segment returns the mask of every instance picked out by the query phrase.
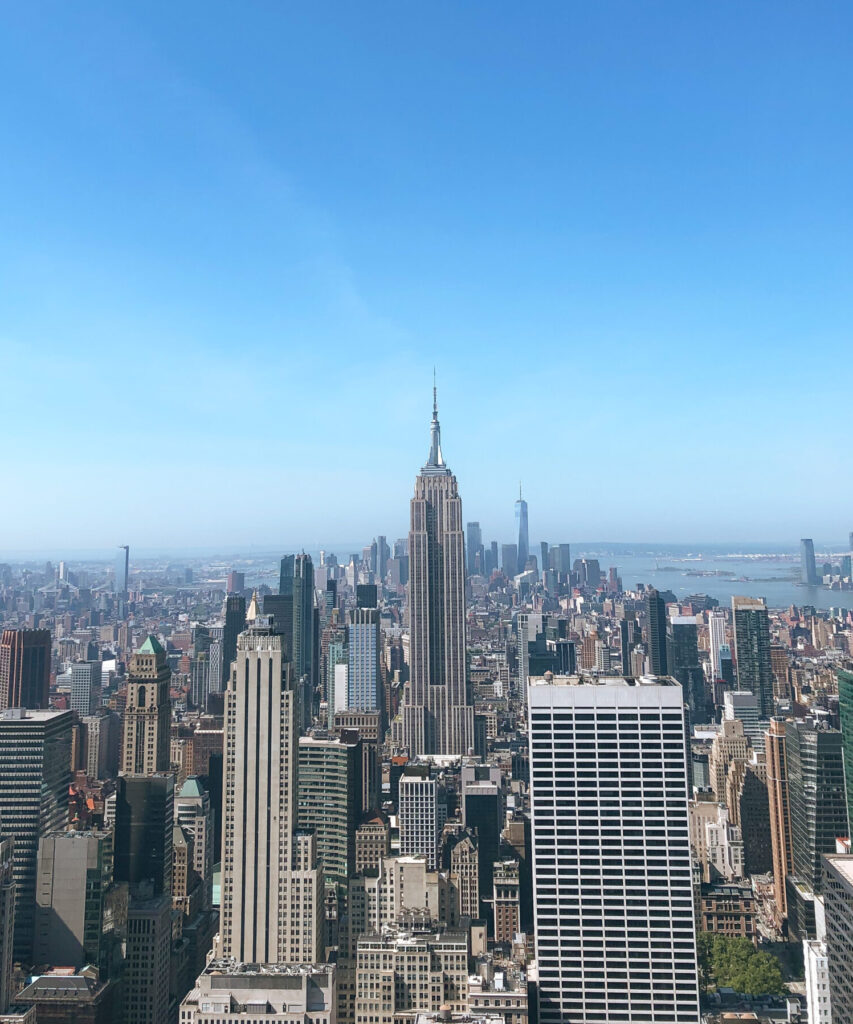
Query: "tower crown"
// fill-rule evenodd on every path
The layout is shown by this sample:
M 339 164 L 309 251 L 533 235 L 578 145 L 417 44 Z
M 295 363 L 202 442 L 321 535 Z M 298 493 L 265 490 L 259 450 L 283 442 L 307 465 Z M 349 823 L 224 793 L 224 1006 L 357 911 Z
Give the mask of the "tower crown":
M 434 475 L 450 475 L 450 471 L 444 460 L 441 446 L 440 427 L 437 409 L 437 390 L 434 379 L 433 396 L 433 412 L 431 424 L 431 442 L 430 451 L 427 463 L 422 469 L 422 473 Z

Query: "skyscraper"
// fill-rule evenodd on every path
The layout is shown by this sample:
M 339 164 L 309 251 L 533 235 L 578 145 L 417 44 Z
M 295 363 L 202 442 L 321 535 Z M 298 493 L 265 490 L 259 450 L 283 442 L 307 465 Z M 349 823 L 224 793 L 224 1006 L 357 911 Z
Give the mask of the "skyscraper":
M 787 722 L 785 738 L 794 874 L 814 892 L 820 892 L 822 877 L 821 854 L 835 852 L 837 838 L 849 836 L 841 737 L 839 731 L 818 726 L 808 721 Z
M 697 1024 L 699 1012 L 685 749 L 685 730 L 681 687 L 670 678 L 577 677 L 531 677 L 529 691 L 530 771 L 535 930 L 539 977 L 539 1021 L 543 1024 L 622 1024 L 649 1020 Z
M 72 663 L 71 670 L 71 708 L 81 717 L 93 715 L 100 704 L 101 692 L 102 666 L 101 661 L 83 662 Z
M 773 865 L 775 904 L 780 921 L 787 915 L 786 888 L 785 882 L 788 875 L 793 873 L 793 861 L 788 784 L 788 774 L 785 743 L 786 723 L 783 718 L 773 718 L 765 737 L 765 746 L 767 761 L 767 780 Z
M 381 652 L 381 640 L 379 610 L 374 608 L 356 608 L 351 613 L 351 622 L 347 628 L 348 666 L 346 707 L 350 710 L 380 710 L 384 703 L 380 700 L 381 682 L 380 670 Z
M 484 573 L 482 534 L 479 522 L 468 522 L 467 527 L 467 537 L 466 560 L 467 571 L 469 575 L 480 574 Z
M 286 661 L 282 635 L 275 633 L 271 617 L 256 616 L 237 640 L 236 672 L 229 681 L 225 699 L 225 746 L 223 815 L 221 955 L 256 964 L 316 962 L 321 959 L 322 875 L 312 859 L 316 854 L 312 836 L 305 836 L 297 831 L 298 739 L 293 666 Z
M 0 713 L 0 819 L 4 835 L 11 835 L 14 840 L 14 875 L 16 892 L 14 946 L 16 960 L 31 962 L 34 933 L 35 895 L 38 847 L 41 836 L 66 826 L 68 818 L 68 787 L 70 779 L 72 712 L 64 711 L 8 709 Z
M 800 544 L 801 582 L 809 586 L 813 586 L 817 585 L 818 581 L 815 559 L 814 544 L 812 538 L 802 538 Z
M 0 711 L 9 708 L 47 709 L 49 705 L 49 686 L 51 655 L 51 635 L 48 629 L 4 629 L 0 638 Z
M 0 1014 L 5 1013 L 9 1007 L 13 991 L 12 982 L 15 894 L 13 851 L 14 840 L 11 836 L 0 834 Z
M 466 629 L 463 519 L 456 478 L 443 461 L 435 389 L 430 450 L 428 461 L 416 479 L 414 496 L 411 503 L 409 605 L 411 674 L 407 704 L 403 708 L 403 740 L 412 756 L 428 754 L 466 754 L 473 744 L 473 708 L 469 700 L 466 675 Z
M 664 676 L 668 674 L 667 642 L 667 627 L 666 604 L 657 590 L 651 588 L 647 591 L 646 600 L 647 634 L 649 649 L 649 671 L 652 676 Z
M 709 650 L 712 678 L 714 680 L 721 678 L 721 664 L 720 649 L 726 642 L 726 624 L 724 612 L 720 609 L 713 609 L 709 615 Z
M 853 672 L 840 670 L 837 677 L 838 681 L 839 712 L 842 738 L 842 744 L 846 785 L 846 797 L 849 819 L 853 823 Z
M 517 544 L 503 544 L 501 547 L 501 570 L 507 577 L 511 579 L 517 574 L 518 568 L 518 549 Z
M 218 689 L 214 690 L 211 680 L 211 688 L 213 692 L 224 692 L 231 672 L 231 667 L 236 656 L 237 638 L 245 627 L 246 613 L 245 597 L 241 594 L 232 594 L 226 597 L 224 608 L 224 624 L 222 638 L 222 654 L 221 675 Z
M 150 635 L 130 660 L 127 699 L 124 715 L 124 731 L 121 770 L 124 774 L 149 774 L 168 771 L 170 767 L 170 739 L 171 709 L 169 692 L 171 673 L 164 649 L 155 636 Z
M 682 685 L 685 703 L 689 705 L 693 722 L 702 722 L 707 720 L 704 679 L 704 674 L 699 663 L 698 646 L 698 631 L 695 616 L 674 616 L 669 620 L 667 635 L 667 660 L 669 671 Z
M 128 591 L 129 567 L 129 546 L 123 545 L 118 547 L 115 563 L 114 576 L 114 592 L 117 597 L 126 599 Z
M 522 498 L 521 485 L 519 483 L 519 497 L 515 504 L 515 516 L 517 535 L 517 565 L 519 573 L 524 571 L 529 555 L 528 510 L 527 502 Z
M 770 718 L 775 710 L 768 616 L 765 602 L 761 599 L 733 595 L 732 600 L 737 677 L 739 689 L 752 691 L 758 697 L 760 718 Z

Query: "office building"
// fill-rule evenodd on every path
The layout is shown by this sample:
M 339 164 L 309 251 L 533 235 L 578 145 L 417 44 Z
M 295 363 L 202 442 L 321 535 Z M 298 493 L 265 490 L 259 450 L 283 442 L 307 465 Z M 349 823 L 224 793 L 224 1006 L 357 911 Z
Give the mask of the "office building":
M 245 597 L 240 593 L 234 593 L 226 597 L 224 608 L 224 623 L 222 637 L 222 653 L 221 670 L 216 689 L 211 684 L 211 692 L 224 693 L 230 674 L 232 664 L 236 656 L 237 637 L 244 630 L 246 619 L 246 608 Z
M 438 863 L 438 847 L 441 824 L 439 818 L 438 784 L 436 778 L 431 778 L 429 767 L 412 765 L 405 768 L 399 782 L 398 818 L 401 856 L 424 856 L 429 870 L 436 870 Z
M 362 809 L 362 759 L 361 742 L 356 733 L 346 732 L 341 738 L 327 739 L 300 736 L 298 750 L 298 793 L 297 822 L 300 829 L 313 832 L 316 840 L 318 860 L 323 869 L 323 876 L 327 884 L 336 884 L 345 888 L 348 875 L 355 870 L 355 837 Z
M 42 836 L 64 828 L 68 819 L 68 789 L 70 782 L 72 712 L 66 711 L 8 709 L 0 713 L 0 822 L 3 834 L 14 839 L 13 859 L 15 888 L 15 916 L 14 955 L 16 960 L 31 964 L 33 947 L 36 880 L 39 842 Z
M 15 910 L 15 887 L 13 853 L 14 840 L 11 836 L 0 834 L 0 1016 L 7 1011 L 13 995 L 13 982 L 12 978 Z
M 245 589 L 245 577 L 243 572 L 232 570 L 227 574 L 226 587 L 226 591 L 227 595 L 241 595 Z
M 414 1019 L 417 1012 L 442 1010 L 460 1014 L 467 1010 L 468 966 L 470 944 L 467 932 L 425 924 L 421 926 L 388 927 L 381 935 L 363 935 L 358 939 L 355 999 L 355 1021 L 370 1021 L 376 1024 L 393 1024 L 397 1021 Z
M 819 894 L 822 880 L 821 854 L 836 852 L 836 839 L 849 836 L 841 735 L 838 731 L 818 726 L 809 721 L 786 722 L 785 737 L 793 864 L 794 874 L 814 892 Z
M 94 779 L 103 780 L 114 777 L 118 774 L 122 732 L 121 717 L 115 712 L 101 706 L 91 715 L 85 717 L 81 720 L 85 730 L 85 768 L 87 776 Z
M 518 556 L 518 548 L 517 544 L 501 544 L 501 571 L 510 579 L 514 578 L 517 574 Z
M 681 683 L 685 702 L 690 707 L 691 719 L 694 723 L 708 721 L 706 709 L 704 673 L 699 663 L 698 644 L 698 630 L 695 616 L 673 616 L 669 621 L 667 627 L 667 664 L 669 673 Z
M 724 719 L 721 724 L 720 730 L 713 739 L 709 756 L 709 774 L 711 787 L 718 801 L 724 804 L 726 797 L 726 783 L 730 766 L 736 761 L 745 762 L 749 756 L 749 740 L 745 733 L 743 721 Z
M 529 689 L 530 778 L 532 810 L 535 927 L 539 976 L 539 1024 L 611 1024 L 653 1020 L 695 1024 L 699 1018 L 692 874 L 688 822 L 685 732 L 681 687 L 672 679 L 660 677 L 548 677 L 532 679 Z
M 853 672 L 842 670 L 837 675 L 838 686 L 839 710 L 846 785 L 846 796 L 849 820 L 853 821 Z
M 115 802 L 115 851 L 114 874 L 116 881 L 128 883 L 132 896 L 138 889 L 145 888 L 153 897 L 171 893 L 173 824 L 174 820 L 175 776 L 169 772 L 149 774 L 121 775 L 118 780 Z
M 315 844 L 297 831 L 298 737 L 293 665 L 285 660 L 284 638 L 275 631 L 270 617 L 256 616 L 238 638 L 236 664 L 225 696 L 225 741 L 220 952 L 242 963 L 266 964 L 315 962 L 321 960 L 322 872 L 311 858 L 316 856 Z M 277 856 L 257 856 L 258 850 L 277 850 Z
M 417 478 L 411 506 L 409 607 L 411 672 L 407 702 L 402 710 L 403 741 L 411 756 L 434 754 L 466 754 L 473 745 L 473 711 L 468 692 L 466 673 L 466 628 L 463 519 L 456 478 L 445 463 L 442 453 L 435 392 L 429 458 Z
M 668 672 L 667 645 L 667 627 L 666 604 L 657 590 L 651 588 L 647 591 L 645 603 L 649 671 L 652 676 L 666 676 Z
M 816 566 L 813 540 L 809 538 L 805 538 L 800 541 L 800 554 L 801 582 L 808 586 L 816 586 L 819 581 Z
M 191 867 L 202 881 L 203 887 L 202 909 L 208 910 L 212 904 L 213 862 L 219 858 L 219 853 L 214 854 L 213 812 L 209 793 L 197 776 L 191 776 L 185 780 L 174 800 L 174 818 L 192 842 L 192 860 Z
M 51 635 L 48 629 L 4 629 L 0 638 L 0 712 L 8 708 L 48 709 L 49 704 L 49 688 L 51 657 Z
M 125 1011 L 124 1024 L 170 1024 L 170 960 L 172 948 L 172 904 L 169 894 L 151 895 L 143 885 L 130 901 L 127 917 L 127 944 L 123 978 L 125 997 Z
M 113 832 L 100 830 L 84 832 L 65 831 L 49 833 L 41 838 L 38 855 L 35 922 L 34 963 L 38 966 L 59 966 L 80 969 L 89 964 L 96 966 L 104 977 L 111 977 L 120 963 L 124 921 L 127 910 L 127 887 L 113 885 Z
M 786 918 L 787 912 L 786 878 L 794 872 L 788 787 L 788 774 L 785 739 L 787 722 L 780 718 L 773 718 L 765 735 L 765 748 L 767 760 L 767 779 L 774 886 L 774 900 L 780 920 Z
M 726 691 L 724 695 L 723 718 L 728 721 L 737 720 L 743 722 L 744 732 L 752 748 L 762 752 L 765 748 L 765 733 L 768 722 L 760 720 L 758 699 L 756 695 L 749 691 Z
M 712 609 L 708 615 L 709 635 L 709 651 L 712 680 L 721 679 L 721 647 L 727 643 L 725 612 L 721 609 Z
M 80 718 L 93 715 L 100 704 L 101 694 L 101 688 L 102 666 L 100 661 L 85 661 L 72 663 L 70 671 L 71 675 L 71 709 L 77 713 Z
M 374 711 L 383 708 L 381 677 L 381 665 L 382 649 L 379 610 L 375 607 L 363 607 L 353 609 L 347 631 L 348 666 L 346 708 L 355 711 Z
M 825 929 L 831 1015 L 836 1024 L 844 1024 L 848 1021 L 853 1021 L 853 854 L 832 854 L 823 856 L 823 892 L 825 919 Z
M 126 774 L 150 774 L 167 771 L 170 766 L 169 744 L 171 719 L 170 690 L 171 672 L 164 649 L 155 636 L 149 635 L 130 661 L 124 724 L 121 771 Z
M 515 517 L 517 541 L 517 569 L 518 573 L 525 571 L 529 555 L 528 508 L 527 502 L 522 497 L 521 486 L 519 483 L 519 497 L 515 504 Z
M 762 719 L 768 719 L 774 714 L 773 676 L 770 651 L 770 641 L 767 609 L 764 600 L 733 595 L 732 602 L 738 688 L 755 693 L 759 703 L 759 714 Z
M 240 963 L 230 958 L 215 958 L 209 962 L 190 993 L 183 1000 L 180 1010 L 180 1024 L 231 1024 L 262 1021 L 272 1024 L 336 1024 L 335 967 L 329 964 L 301 964 L 297 965 Z
M 125 545 L 118 546 L 115 562 L 114 573 L 114 592 L 117 598 L 123 599 L 127 597 L 128 593 L 129 571 L 129 546 Z
M 482 533 L 479 522 L 469 522 L 467 526 L 466 567 L 469 575 L 484 575 L 485 568 L 484 559 L 484 552 L 482 540 Z

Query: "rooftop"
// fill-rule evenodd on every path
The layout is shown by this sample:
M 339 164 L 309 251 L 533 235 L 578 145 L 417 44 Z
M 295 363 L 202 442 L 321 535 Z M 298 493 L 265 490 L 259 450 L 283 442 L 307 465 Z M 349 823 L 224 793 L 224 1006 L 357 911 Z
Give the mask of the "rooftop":
M 677 680 L 669 676 L 657 676 L 649 675 L 639 676 L 599 675 L 589 676 L 580 674 L 568 675 L 558 675 L 547 671 L 544 676 L 529 677 L 529 686 L 590 686 L 597 687 L 608 686 L 631 687 L 658 686 L 680 686 Z
M 249 976 L 280 975 L 295 976 L 318 975 L 327 975 L 334 973 L 334 965 L 322 963 L 316 964 L 262 964 L 241 962 L 231 958 L 225 957 L 212 959 L 205 968 L 204 974 L 208 975 Z

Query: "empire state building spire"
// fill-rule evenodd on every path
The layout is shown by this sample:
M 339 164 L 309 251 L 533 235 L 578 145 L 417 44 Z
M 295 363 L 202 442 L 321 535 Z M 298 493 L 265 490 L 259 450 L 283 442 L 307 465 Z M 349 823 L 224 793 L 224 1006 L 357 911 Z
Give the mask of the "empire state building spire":
M 437 389 L 434 377 L 433 398 L 433 414 L 431 424 L 431 446 L 428 461 L 421 472 L 425 473 L 449 475 L 450 471 L 445 464 L 441 447 L 440 427 L 437 408 Z

